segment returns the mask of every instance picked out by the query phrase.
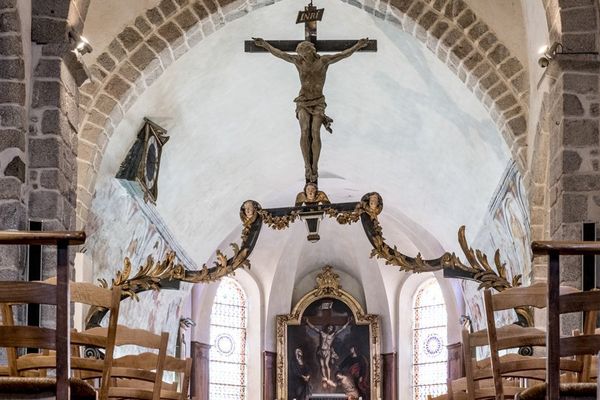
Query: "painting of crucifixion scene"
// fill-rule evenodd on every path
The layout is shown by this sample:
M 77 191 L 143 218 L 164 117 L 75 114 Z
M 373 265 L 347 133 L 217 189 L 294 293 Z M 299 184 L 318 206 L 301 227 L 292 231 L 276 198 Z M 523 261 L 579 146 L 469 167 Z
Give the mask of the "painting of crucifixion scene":
M 305 400 L 330 396 L 336 394 L 335 398 L 354 400 L 370 400 L 370 368 L 369 325 L 357 325 L 350 308 L 342 300 L 331 298 L 322 298 L 311 303 L 306 309 L 302 316 L 300 325 L 287 325 L 288 399 Z

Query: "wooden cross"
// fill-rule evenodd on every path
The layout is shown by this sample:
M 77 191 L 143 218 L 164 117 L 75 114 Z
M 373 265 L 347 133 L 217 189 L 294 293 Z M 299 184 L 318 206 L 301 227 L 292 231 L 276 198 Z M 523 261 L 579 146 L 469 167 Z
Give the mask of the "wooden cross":
M 348 321 L 348 317 L 338 316 L 333 316 L 332 308 L 328 308 L 324 309 L 321 303 L 321 307 L 319 307 L 317 316 L 305 317 L 312 325 L 317 326 L 323 326 L 328 325 L 341 326 L 345 325 Z
M 305 23 L 305 41 L 312 42 L 315 46 L 317 52 L 340 52 L 356 44 L 358 40 L 317 40 L 317 22 L 321 20 L 325 9 L 318 9 L 313 5 L 312 1 L 307 5 L 303 11 L 299 11 L 296 23 Z M 302 40 L 267 40 L 268 43 L 280 50 L 287 52 L 295 52 L 297 46 Z M 261 47 L 256 46 L 253 40 L 248 40 L 244 42 L 245 46 L 245 52 L 255 53 L 258 52 L 266 52 L 267 50 Z M 369 40 L 367 46 L 357 51 L 364 51 L 377 52 L 377 40 Z

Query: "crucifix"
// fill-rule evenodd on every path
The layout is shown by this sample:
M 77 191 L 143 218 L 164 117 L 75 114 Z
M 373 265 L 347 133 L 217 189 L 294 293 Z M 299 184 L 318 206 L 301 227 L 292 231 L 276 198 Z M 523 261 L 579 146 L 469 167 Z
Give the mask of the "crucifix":
M 377 41 L 365 39 L 355 40 L 317 40 L 317 22 L 322 19 L 324 9 L 317 9 L 312 2 L 299 12 L 296 23 L 305 23 L 305 41 L 290 40 L 268 41 L 261 38 L 255 38 L 251 41 L 245 41 L 245 52 L 267 52 L 287 62 L 294 64 L 299 72 L 301 87 L 299 95 L 293 100 L 296 104 L 296 116 L 299 121 L 301 132 L 300 145 L 304 160 L 306 182 L 317 184 L 318 176 L 318 162 L 321 148 L 320 129 L 322 124 L 330 134 L 333 120 L 325 114 L 326 105 L 323 90 L 327 70 L 330 65 L 350 56 L 357 51 L 377 51 Z M 316 52 L 338 52 L 331 55 L 320 55 Z M 288 54 L 294 51 L 296 54 Z
M 315 317 L 304 317 L 303 320 L 307 324 L 309 328 L 316 332 L 319 336 L 319 345 L 317 351 L 317 359 L 319 361 L 323 387 L 331 386 L 335 388 L 336 384 L 331 380 L 331 363 L 335 360 L 339 358 L 333 347 L 333 342 L 336 336 L 348 327 L 352 321 L 352 317 L 334 317 L 331 307 L 333 303 L 323 302 L 319 310 L 319 316 Z M 321 329 L 317 328 L 316 325 L 321 325 Z M 342 326 L 337 330 L 335 326 Z

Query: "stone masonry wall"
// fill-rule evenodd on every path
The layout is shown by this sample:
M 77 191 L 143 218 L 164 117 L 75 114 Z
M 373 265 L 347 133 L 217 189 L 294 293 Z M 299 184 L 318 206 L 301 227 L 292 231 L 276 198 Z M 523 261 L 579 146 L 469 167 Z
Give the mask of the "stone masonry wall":
M 26 149 L 26 94 L 25 71 L 20 18 L 16 0 L 0 0 L 0 7 L 0 229 L 24 229 L 26 225 L 27 213 L 26 194 L 26 164 L 27 160 Z M 21 262 L 24 258 L 21 249 L 16 246 L 1 246 L 0 251 L 0 279 L 17 279 L 22 273 Z

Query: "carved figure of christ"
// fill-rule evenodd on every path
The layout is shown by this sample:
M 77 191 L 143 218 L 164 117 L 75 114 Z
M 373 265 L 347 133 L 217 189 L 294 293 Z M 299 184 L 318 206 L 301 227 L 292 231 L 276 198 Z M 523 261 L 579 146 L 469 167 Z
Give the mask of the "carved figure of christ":
M 299 122 L 301 131 L 300 145 L 304 161 L 306 182 L 317 183 L 318 175 L 318 164 L 321 148 L 320 128 L 322 124 L 331 133 L 331 123 L 334 121 L 325 114 L 326 103 L 323 93 L 327 70 L 330 65 L 350 56 L 357 51 L 370 45 L 367 38 L 361 39 L 352 46 L 342 51 L 332 55 L 319 55 L 314 44 L 308 41 L 300 42 L 296 48 L 296 54 L 291 54 L 281 50 L 261 38 L 253 38 L 255 45 L 266 50 L 276 57 L 295 65 L 299 75 L 301 87 L 299 94 L 294 101 L 296 105 L 296 116 Z
M 319 335 L 319 346 L 317 350 L 317 358 L 319 362 L 323 386 L 329 385 L 335 387 L 336 385 L 331 378 L 331 362 L 338 357 L 332 346 L 336 336 L 349 326 L 352 319 L 350 318 L 332 317 L 330 309 L 323 310 L 320 317 L 303 318 L 308 326 Z M 343 325 L 342 327 L 336 330 L 335 325 Z M 318 329 L 315 325 L 320 325 L 323 329 Z

